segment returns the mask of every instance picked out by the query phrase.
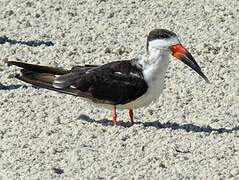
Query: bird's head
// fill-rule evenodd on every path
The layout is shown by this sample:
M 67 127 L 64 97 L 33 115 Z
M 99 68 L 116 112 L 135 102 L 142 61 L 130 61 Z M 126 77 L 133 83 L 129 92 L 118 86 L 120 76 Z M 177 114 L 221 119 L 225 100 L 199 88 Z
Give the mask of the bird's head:
M 208 84 L 209 82 L 209 81 L 207 77 L 205 76 L 201 70 L 200 66 L 197 63 L 193 57 L 189 52 L 180 42 L 177 36 L 174 32 L 164 29 L 154 29 L 149 33 L 147 41 L 147 51 L 149 51 L 152 49 L 164 49 L 168 51 L 176 58 L 180 60 L 187 65 L 197 72 Z

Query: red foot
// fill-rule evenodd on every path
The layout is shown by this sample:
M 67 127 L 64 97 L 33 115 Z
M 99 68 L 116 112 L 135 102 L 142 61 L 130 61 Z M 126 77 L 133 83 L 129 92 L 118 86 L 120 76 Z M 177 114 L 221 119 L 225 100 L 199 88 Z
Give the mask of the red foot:
M 133 110 L 131 109 L 129 109 L 129 115 L 131 124 L 134 124 L 134 117 Z
M 113 107 L 112 120 L 114 126 L 115 126 L 117 122 L 117 115 L 116 110 L 116 106 Z

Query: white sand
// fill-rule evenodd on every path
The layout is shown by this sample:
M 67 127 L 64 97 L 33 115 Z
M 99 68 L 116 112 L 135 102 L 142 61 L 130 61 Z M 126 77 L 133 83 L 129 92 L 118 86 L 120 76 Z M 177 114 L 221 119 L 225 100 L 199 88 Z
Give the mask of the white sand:
M 190 1 L 184 0 L 177 3 L 173 0 L 137 1 L 132 0 L 126 1 L 93 0 L 85 1 L 44 0 L 40 1 L 30 0 L 1 0 L 0 12 L 0 41 L 7 43 L 0 44 L 0 118 L 0 179 L 134 179 L 239 179 L 239 173 L 239 13 L 237 0 L 225 1 Z M 120 126 L 112 127 L 110 121 L 112 112 L 102 109 L 96 108 L 78 98 L 41 89 L 34 88 L 13 78 L 17 68 L 4 66 L 4 60 L 20 60 L 25 62 L 64 67 L 68 68 L 76 64 L 93 63 L 101 64 L 114 60 L 127 59 L 135 57 L 145 52 L 146 36 L 148 32 L 155 28 L 165 28 L 175 31 L 181 38 L 182 42 L 194 56 L 212 83 L 208 85 L 195 73 L 183 64 L 171 58 L 170 66 L 167 73 L 166 88 L 158 102 L 148 107 L 135 111 L 137 124 L 128 128 L 127 110 L 119 113 Z M 52 41 L 54 46 L 42 45 L 34 48 L 23 43 L 32 40 Z M 104 53 L 108 47 L 112 53 Z M 15 44 L 10 40 L 23 41 Z

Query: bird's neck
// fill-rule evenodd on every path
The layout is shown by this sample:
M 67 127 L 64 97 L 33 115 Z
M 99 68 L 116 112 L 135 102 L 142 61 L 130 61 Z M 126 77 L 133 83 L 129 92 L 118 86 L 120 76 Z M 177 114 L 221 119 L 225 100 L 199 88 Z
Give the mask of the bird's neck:
M 164 48 L 149 48 L 148 56 L 146 60 L 140 62 L 140 63 L 143 67 L 143 74 L 146 81 L 157 83 L 157 81 L 162 81 L 164 78 L 169 62 L 169 50 Z

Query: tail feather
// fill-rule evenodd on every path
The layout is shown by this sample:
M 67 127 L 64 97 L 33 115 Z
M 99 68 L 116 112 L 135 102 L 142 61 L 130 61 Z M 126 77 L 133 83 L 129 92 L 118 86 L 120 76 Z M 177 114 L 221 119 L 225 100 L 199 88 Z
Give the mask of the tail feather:
M 21 75 L 17 75 L 16 74 L 17 78 L 21 76 L 27 77 L 28 78 L 34 80 L 42 81 L 43 82 L 52 84 L 53 83 L 55 79 L 55 75 L 48 73 L 43 73 L 33 72 L 25 69 L 21 69 Z
M 65 70 L 61 68 L 56 68 L 38 65 L 36 65 L 25 63 L 14 61 L 8 61 L 7 63 L 10 67 L 10 65 L 14 65 L 23 68 L 19 71 L 21 71 L 21 73 L 16 75 L 15 77 L 20 80 L 38 87 L 47 89 L 62 93 L 64 93 L 76 96 L 84 97 L 88 98 L 93 99 L 92 95 L 87 92 L 83 92 L 78 89 L 71 87 L 70 84 L 71 84 L 73 79 L 75 79 L 74 74 L 77 74 L 77 72 L 71 72 L 71 70 Z M 62 85 L 61 84 L 61 80 L 65 80 L 65 79 L 71 83 L 63 82 L 64 86 Z M 63 76 L 62 78 L 58 79 L 58 83 L 57 81 L 55 82 L 56 78 Z M 81 68 L 80 66 L 76 68 Z
M 52 90 L 58 92 L 64 93 L 76 96 L 79 96 L 79 90 L 71 88 L 67 88 L 61 89 L 53 87 L 52 85 L 54 81 L 55 77 L 54 75 L 47 73 L 37 73 L 30 71 L 25 70 L 21 70 L 22 73 L 16 75 L 16 78 L 20 80 L 38 87 L 47 89 Z M 81 93 L 81 94 L 82 97 L 87 96 L 85 95 Z
M 69 72 L 69 70 L 66 70 L 61 68 L 49 67 L 45 66 L 37 65 L 30 64 L 16 61 L 8 61 L 7 64 L 9 66 L 14 65 L 33 72 L 44 73 L 49 73 L 57 75 L 61 75 L 65 74 Z

